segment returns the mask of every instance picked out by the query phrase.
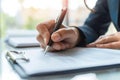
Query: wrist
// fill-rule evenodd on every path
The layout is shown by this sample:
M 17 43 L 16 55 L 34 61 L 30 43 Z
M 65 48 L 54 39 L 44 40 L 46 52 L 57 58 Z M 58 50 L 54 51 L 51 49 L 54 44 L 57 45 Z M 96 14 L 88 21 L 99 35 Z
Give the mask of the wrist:
M 77 27 L 72 27 L 76 37 L 75 47 L 76 46 L 81 42 L 81 38 L 80 33 Z
M 86 45 L 85 36 L 81 29 L 78 28 L 80 27 L 72 26 L 74 27 L 76 31 L 75 31 L 78 35 L 78 39 L 77 39 L 75 47 L 76 46 L 81 47 L 85 47 Z

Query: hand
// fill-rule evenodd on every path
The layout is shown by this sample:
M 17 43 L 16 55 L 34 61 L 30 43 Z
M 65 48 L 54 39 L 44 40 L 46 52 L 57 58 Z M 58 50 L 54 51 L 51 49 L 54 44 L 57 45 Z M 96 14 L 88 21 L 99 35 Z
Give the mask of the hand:
M 87 47 L 92 47 L 105 48 L 118 49 L 120 49 L 120 32 L 117 32 L 117 33 L 105 36 L 100 37 L 94 42 L 87 45 Z
M 70 28 L 65 28 L 65 26 L 61 25 L 61 28 L 55 32 L 50 35 L 51 32 L 55 24 L 55 21 L 53 20 L 50 21 L 42 23 L 37 26 L 37 29 L 39 33 L 37 37 L 37 39 L 40 43 L 40 45 L 43 49 L 44 48 L 46 47 L 48 43 L 50 38 L 51 38 L 54 43 L 52 44 L 51 49 L 52 51 L 59 50 L 63 50 L 71 48 L 75 46 L 76 46 L 77 43 L 79 38 L 79 31 L 75 28 L 70 27 L 72 28 L 68 27 Z

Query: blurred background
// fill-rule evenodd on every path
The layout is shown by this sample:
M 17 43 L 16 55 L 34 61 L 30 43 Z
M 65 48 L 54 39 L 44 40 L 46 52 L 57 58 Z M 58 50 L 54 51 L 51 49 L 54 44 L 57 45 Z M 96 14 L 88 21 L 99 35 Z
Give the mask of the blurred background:
M 84 21 L 87 17 L 90 11 L 85 7 L 84 2 L 83 0 L 0 0 L 0 54 L 5 48 L 6 50 L 6 47 L 4 43 L 5 39 L 9 36 L 23 36 L 27 35 L 27 36 L 31 35 L 35 35 L 36 38 L 36 33 L 37 33 L 36 29 L 36 25 L 42 22 L 52 19 L 56 19 L 60 12 L 63 6 L 64 7 L 68 7 L 68 15 L 67 13 L 66 17 L 64 21 L 64 24 L 70 26 L 78 26 L 82 25 Z M 87 3 L 90 8 L 93 8 L 96 2 L 96 0 L 87 0 Z M 1 61 L 0 59 L 0 63 L 1 65 Z
M 51 19 L 55 19 L 59 13 L 62 7 L 65 6 L 69 8 L 68 14 L 64 22 L 64 24 L 72 26 L 72 25 L 79 26 L 77 25 L 82 25 L 84 21 L 88 15 L 90 11 L 86 9 L 85 5 L 83 0 L 0 0 L 1 5 L 0 12 L 0 38 L 5 36 L 7 34 L 14 33 L 18 33 L 21 29 L 24 33 L 24 30 L 35 30 L 37 24 Z M 87 3 L 89 7 L 93 8 L 96 2 L 96 0 L 87 0 Z
M 70 26 L 81 26 L 84 22 L 90 12 L 85 6 L 84 4 L 84 0 L 0 0 L 0 54 L 5 48 L 4 43 L 4 39 L 8 36 L 12 35 L 23 36 L 27 35 L 27 36 L 31 35 L 35 35 L 35 37 L 37 32 L 36 29 L 36 25 L 42 22 L 52 19 L 56 19 L 60 12 L 62 7 L 68 7 L 68 15 L 67 13 L 66 17 L 64 21 L 64 24 Z M 93 8 L 94 7 L 97 0 L 85 0 L 87 1 L 87 5 L 91 8 Z M 110 32 L 114 32 L 115 30 L 112 25 Z M 0 59 L 0 63 L 1 65 L 1 61 Z M 1 69 L 0 71 L 1 73 Z

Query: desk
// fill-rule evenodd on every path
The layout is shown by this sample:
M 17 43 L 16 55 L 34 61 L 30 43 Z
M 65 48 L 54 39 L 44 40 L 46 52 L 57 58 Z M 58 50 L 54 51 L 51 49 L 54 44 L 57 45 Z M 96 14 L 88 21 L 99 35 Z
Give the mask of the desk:
M 101 80 L 120 80 L 120 68 L 112 68 L 114 69 L 105 70 L 97 71 L 85 72 L 79 73 L 67 74 L 61 75 L 47 76 L 40 77 L 32 79 L 28 79 L 31 80 L 69 80 L 75 76 L 76 75 L 78 75 L 88 73 L 96 73 L 98 79 Z M 21 79 L 12 68 L 9 64 L 5 58 L 5 54 L 2 54 L 2 80 L 29 80 L 27 79 Z M 19 49 L 21 48 L 17 49 L 19 48 L 13 48 L 9 46 L 4 44 L 4 46 L 3 50 L 17 50 L 15 49 L 20 50 L 24 50 L 35 49 L 39 49 L 39 47 L 31 48 L 27 48 Z

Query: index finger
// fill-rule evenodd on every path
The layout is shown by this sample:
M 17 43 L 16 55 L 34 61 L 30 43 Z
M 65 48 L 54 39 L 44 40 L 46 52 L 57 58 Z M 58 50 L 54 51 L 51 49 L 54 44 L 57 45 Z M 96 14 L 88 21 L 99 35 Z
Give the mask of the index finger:
M 116 41 L 116 37 L 114 36 L 110 36 L 112 35 L 108 36 L 107 36 L 103 38 L 99 39 L 94 42 L 96 44 L 103 44 L 111 42 L 115 42 Z
M 41 29 L 44 27 L 50 31 L 54 26 L 55 24 L 55 20 L 51 20 L 43 23 L 38 24 L 36 28 L 37 29 L 39 33 L 41 33 Z
M 103 44 L 113 42 L 117 41 L 116 40 L 115 36 L 111 35 L 101 38 L 98 39 L 94 42 L 87 45 L 89 47 L 96 47 L 97 44 Z
M 53 26 L 54 24 L 54 20 L 49 20 L 51 21 L 45 22 L 40 24 L 36 27 L 38 31 L 40 36 L 42 36 L 43 39 L 46 45 L 48 43 L 50 36 L 50 30 L 49 32 L 50 28 L 55 27 Z

